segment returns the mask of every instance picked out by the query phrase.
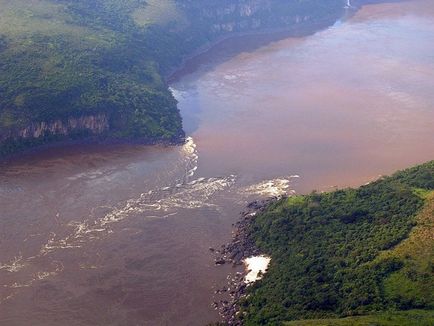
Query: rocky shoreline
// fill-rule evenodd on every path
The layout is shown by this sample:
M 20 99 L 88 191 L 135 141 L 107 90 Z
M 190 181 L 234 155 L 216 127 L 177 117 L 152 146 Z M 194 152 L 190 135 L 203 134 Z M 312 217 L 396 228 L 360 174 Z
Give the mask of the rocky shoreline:
M 245 259 L 253 256 L 257 256 L 262 254 L 256 245 L 250 233 L 250 227 L 256 215 L 261 213 L 272 203 L 285 197 L 283 196 L 269 198 L 264 200 L 257 200 L 249 203 L 241 214 L 241 218 L 237 223 L 233 224 L 234 228 L 232 235 L 232 240 L 228 243 L 222 245 L 219 249 L 209 248 L 213 255 L 216 267 L 227 264 L 231 264 L 234 268 L 244 264 Z M 248 285 L 244 280 L 249 271 L 245 269 L 242 273 L 238 271 L 227 276 L 228 283 L 220 289 L 215 290 L 215 294 L 221 296 L 220 300 L 213 302 L 212 307 L 218 311 L 225 325 L 237 326 L 244 325 L 238 317 L 240 310 L 239 304 L 241 299 L 245 296 Z

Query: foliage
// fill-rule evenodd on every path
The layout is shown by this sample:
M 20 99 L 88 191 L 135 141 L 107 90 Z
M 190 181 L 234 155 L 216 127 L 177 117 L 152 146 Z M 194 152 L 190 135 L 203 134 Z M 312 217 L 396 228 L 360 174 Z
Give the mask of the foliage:
M 19 0 L 15 3 L 0 0 L 0 139 L 12 131 L 24 128 L 33 122 L 63 120 L 73 117 L 96 114 L 103 112 L 110 117 L 111 136 L 133 138 L 174 140 L 182 136 L 181 118 L 174 99 L 161 76 L 159 66 L 148 53 L 146 41 L 134 41 L 135 33 L 141 32 L 128 15 L 137 6 L 144 5 L 145 1 L 37 1 L 30 3 Z M 1 147 L 0 152 L 6 152 L 59 138 L 53 136 L 37 140 L 10 140 Z
M 255 219 L 251 227 L 251 233 L 260 249 L 273 257 L 269 270 L 265 277 L 251 288 L 249 295 L 243 304 L 246 325 L 277 324 L 285 320 L 291 320 L 348 316 L 392 309 L 434 309 L 434 298 L 431 292 L 434 280 L 433 267 L 434 246 L 432 222 L 434 203 L 431 196 L 420 196 L 420 190 L 429 191 L 434 190 L 434 161 L 426 164 L 400 172 L 357 189 L 348 189 L 322 194 L 315 193 L 305 196 L 282 200 L 272 205 Z M 421 244 L 413 239 L 420 238 L 420 234 L 428 234 Z M 425 248 L 425 254 L 421 254 L 421 248 Z M 411 241 L 402 241 L 410 236 Z
M 339 319 L 328 319 L 312 320 L 296 321 L 284 323 L 285 326 L 374 326 L 407 326 L 411 325 L 424 326 L 430 326 L 434 324 L 434 311 L 410 310 L 411 311 L 387 312 L 365 316 L 350 317 Z

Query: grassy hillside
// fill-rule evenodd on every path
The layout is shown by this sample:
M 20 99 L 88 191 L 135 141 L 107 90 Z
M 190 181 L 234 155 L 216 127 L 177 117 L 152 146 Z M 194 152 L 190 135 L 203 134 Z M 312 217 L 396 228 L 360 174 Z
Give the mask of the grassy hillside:
M 285 326 L 412 326 L 410 325 L 419 326 L 430 326 L 434 325 L 434 311 L 412 310 L 407 311 L 389 312 L 365 316 L 360 316 L 337 319 L 324 319 L 308 320 L 288 322 L 284 323 Z
M 246 325 L 275 324 L 292 320 L 335 318 L 358 315 L 375 315 L 368 317 L 342 320 L 333 325 L 347 325 L 349 320 L 357 325 L 364 325 L 371 320 L 379 321 L 373 325 L 420 325 L 416 322 L 419 317 L 432 322 L 434 303 L 434 161 L 399 173 L 356 189 L 349 189 L 320 194 L 315 193 L 305 196 L 292 197 L 275 203 L 255 219 L 251 227 L 251 235 L 261 249 L 272 257 L 270 268 L 265 277 L 251 288 L 249 295 L 243 304 Z M 427 310 L 417 313 L 403 313 L 411 309 Z M 331 325 L 327 320 L 317 325 Z M 385 322 L 395 317 L 396 323 Z M 306 322 L 299 325 L 317 324 Z M 405 323 L 406 317 L 412 323 Z M 375 314 L 390 311 L 386 314 Z

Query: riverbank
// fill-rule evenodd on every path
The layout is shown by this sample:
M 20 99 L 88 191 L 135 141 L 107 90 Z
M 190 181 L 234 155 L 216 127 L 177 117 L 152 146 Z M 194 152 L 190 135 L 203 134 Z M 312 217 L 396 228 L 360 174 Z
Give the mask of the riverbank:
M 165 80 L 168 85 L 177 81 L 187 74 L 193 72 L 192 67 L 198 68 L 194 61 L 199 61 L 199 66 L 202 62 L 201 57 L 206 55 L 210 52 L 228 42 L 232 42 L 235 46 L 240 43 L 245 44 L 247 39 L 248 48 L 243 46 L 242 50 L 235 50 L 229 56 L 225 47 L 225 59 L 238 54 L 243 51 L 253 51 L 261 47 L 283 39 L 292 37 L 297 38 L 310 36 L 333 25 L 340 19 L 349 19 L 360 9 L 364 6 L 374 4 L 390 2 L 407 1 L 405 0 L 354 0 L 349 7 L 344 7 L 340 17 L 331 16 L 321 21 L 304 23 L 288 27 L 252 31 L 232 33 L 228 35 L 223 35 L 199 47 L 191 53 L 182 58 L 181 63 L 164 75 Z
M 273 203 L 285 197 L 274 197 L 267 199 L 254 201 L 248 204 L 243 212 L 240 213 L 241 217 L 233 226 L 234 228 L 231 241 L 223 245 L 219 249 L 209 248 L 213 254 L 216 267 L 230 263 L 234 269 L 244 265 L 243 271 L 237 271 L 228 276 L 226 285 L 215 291 L 215 294 L 220 295 L 221 299 L 213 303 L 214 309 L 218 310 L 219 314 L 224 322 L 228 325 L 238 326 L 243 324 L 238 317 L 241 308 L 240 303 L 245 298 L 247 287 L 253 284 L 253 279 L 248 275 L 253 271 L 249 269 L 249 258 L 262 256 L 262 252 L 256 245 L 254 239 L 251 235 L 251 226 L 256 215 L 261 213 L 265 210 Z M 261 275 L 255 275 L 254 279 L 258 280 Z
M 195 61 L 203 62 L 199 59 L 204 56 L 228 42 L 239 43 L 243 43 L 243 48 L 234 50 L 229 56 L 226 48 L 225 50 L 226 54 L 225 59 L 238 54 L 244 51 L 252 51 L 276 41 L 291 37 L 304 37 L 312 35 L 322 30 L 331 26 L 336 22 L 335 16 L 314 23 L 310 22 L 305 24 L 301 24 L 290 27 L 277 28 L 273 29 L 266 29 L 261 31 L 239 32 L 221 36 L 214 40 L 201 46 L 188 55 L 183 58 L 179 66 L 169 71 L 165 76 L 166 83 L 169 85 L 179 80 L 187 74 L 192 72 L 191 67 L 195 66 Z M 246 42 L 248 46 L 245 46 Z

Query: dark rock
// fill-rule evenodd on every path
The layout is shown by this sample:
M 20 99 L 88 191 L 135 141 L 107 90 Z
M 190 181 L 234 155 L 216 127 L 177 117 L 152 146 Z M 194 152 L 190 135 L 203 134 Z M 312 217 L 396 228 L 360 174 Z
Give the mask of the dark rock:
M 244 259 L 253 256 L 261 254 L 255 243 L 250 236 L 250 226 L 255 217 L 265 209 L 269 204 L 278 199 L 277 197 L 261 201 L 254 201 L 248 204 L 247 209 L 241 212 L 241 219 L 234 224 L 235 229 L 232 233 L 232 241 L 226 244 L 221 245 L 221 250 L 209 250 L 215 254 L 215 265 L 221 265 L 232 262 L 233 268 L 243 264 Z M 241 320 L 237 317 L 240 312 L 239 302 L 245 295 L 247 287 L 244 281 L 245 276 L 248 272 L 236 272 L 235 275 L 227 275 L 228 285 L 214 292 L 225 297 L 230 297 L 230 301 L 225 299 L 219 301 L 218 306 L 219 314 L 227 325 L 238 326 L 242 325 Z

